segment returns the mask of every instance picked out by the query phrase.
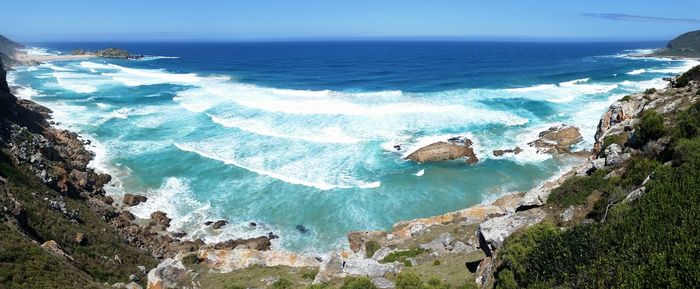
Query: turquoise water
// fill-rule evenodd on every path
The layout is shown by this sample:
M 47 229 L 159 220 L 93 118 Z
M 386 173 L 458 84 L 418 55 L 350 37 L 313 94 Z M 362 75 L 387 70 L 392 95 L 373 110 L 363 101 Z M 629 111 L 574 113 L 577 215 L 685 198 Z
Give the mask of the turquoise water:
M 19 97 L 35 100 L 51 108 L 56 121 L 92 140 L 97 157 L 92 165 L 115 176 L 109 194 L 137 193 L 149 196 L 149 201 L 132 209 L 137 216 L 146 217 L 154 210 L 166 211 L 173 220 L 171 230 L 182 230 L 210 241 L 256 236 L 272 232 L 281 236 L 275 247 L 299 251 L 324 251 L 344 246 L 345 233 L 357 229 L 388 229 L 397 221 L 440 214 L 497 198 L 504 193 L 528 189 L 563 171 L 573 160 L 538 154 L 531 148 L 516 156 L 493 157 L 491 150 L 526 146 L 542 130 L 562 122 L 579 126 L 586 140 L 576 148 L 590 148 L 598 118 L 611 102 L 629 93 L 665 85 L 661 78 L 671 76 L 696 63 L 688 61 L 627 57 L 636 50 L 663 46 L 659 43 L 588 43 L 569 44 L 485 43 L 340 42 L 334 43 L 127 43 L 113 44 L 151 56 L 139 61 L 96 59 L 56 62 L 17 69 L 8 75 Z M 473 140 L 480 162 L 470 166 L 461 161 L 422 165 L 402 160 L 412 149 L 454 136 L 465 136 Z M 105 43 L 45 43 L 30 53 L 56 53 L 74 48 L 104 47 Z M 219 232 L 210 231 L 202 222 L 224 218 L 231 222 Z

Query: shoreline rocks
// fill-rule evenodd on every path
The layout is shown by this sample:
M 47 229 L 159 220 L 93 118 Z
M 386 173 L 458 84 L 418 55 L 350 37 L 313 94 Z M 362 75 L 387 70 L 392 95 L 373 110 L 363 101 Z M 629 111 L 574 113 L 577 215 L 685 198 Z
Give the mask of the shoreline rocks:
M 532 142 L 527 144 L 538 149 L 538 152 L 545 153 L 569 153 L 571 146 L 583 140 L 583 138 L 578 128 L 573 126 L 562 124 L 563 125 L 551 127 L 547 130 L 539 133 L 539 138 Z
M 440 141 L 418 149 L 407 156 L 406 159 L 421 163 L 453 160 L 466 157 L 466 162 L 470 164 L 478 162 L 476 155 L 471 147 L 473 143 L 470 139 L 456 137 L 445 141 Z
M 135 206 L 147 201 L 147 197 L 128 193 L 124 195 L 123 199 L 123 203 L 128 206 Z

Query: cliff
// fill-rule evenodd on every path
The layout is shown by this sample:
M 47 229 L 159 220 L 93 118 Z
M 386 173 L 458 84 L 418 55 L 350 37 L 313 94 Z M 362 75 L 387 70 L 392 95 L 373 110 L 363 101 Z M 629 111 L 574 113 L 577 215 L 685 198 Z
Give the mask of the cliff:
M 696 58 L 700 58 L 700 30 L 689 32 L 683 34 L 668 42 L 667 47 L 659 50 L 651 54 L 652 56 L 669 57 L 679 57 Z

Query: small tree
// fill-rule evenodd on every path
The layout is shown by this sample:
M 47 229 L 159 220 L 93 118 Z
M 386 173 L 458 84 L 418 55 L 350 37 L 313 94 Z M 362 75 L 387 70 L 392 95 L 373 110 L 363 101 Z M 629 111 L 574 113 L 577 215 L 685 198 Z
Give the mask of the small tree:
M 640 140 L 644 142 L 657 139 L 661 137 L 665 134 L 666 130 L 663 121 L 663 116 L 657 112 L 653 110 L 646 110 L 642 115 L 637 130 L 637 134 Z

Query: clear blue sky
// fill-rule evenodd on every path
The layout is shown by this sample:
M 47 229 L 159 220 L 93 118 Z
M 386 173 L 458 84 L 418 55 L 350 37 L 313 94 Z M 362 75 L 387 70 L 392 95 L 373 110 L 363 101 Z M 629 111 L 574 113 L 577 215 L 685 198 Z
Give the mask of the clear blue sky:
M 55 1 L 43 0 L 8 0 L 1 3 L 0 34 L 22 41 L 87 40 L 223 40 L 411 38 L 526 39 L 585 39 L 664 40 L 686 31 L 700 29 L 700 0 L 594 0 L 578 1 L 556 0 L 511 0 L 489 1 L 449 0 L 268 0 L 233 1 L 129 0 L 112 1 L 86 0 Z

